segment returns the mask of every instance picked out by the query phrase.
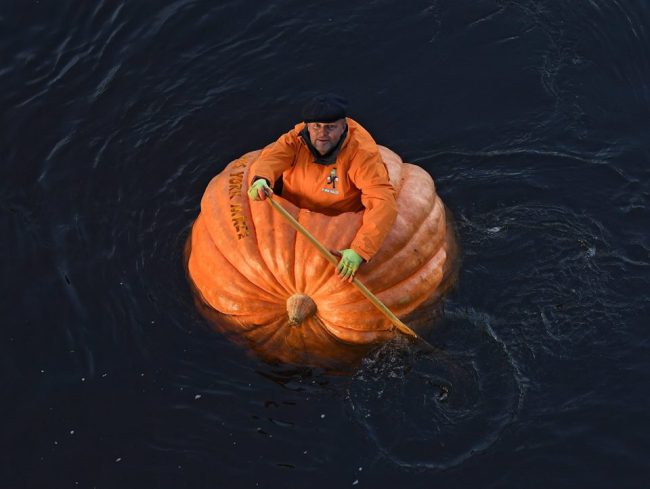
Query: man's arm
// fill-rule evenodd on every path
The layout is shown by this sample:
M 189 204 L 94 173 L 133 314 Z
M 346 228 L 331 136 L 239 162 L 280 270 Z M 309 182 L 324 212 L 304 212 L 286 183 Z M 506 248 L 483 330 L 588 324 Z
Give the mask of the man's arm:
M 282 173 L 286 170 L 294 163 L 295 157 L 299 143 L 292 130 L 281 136 L 278 140 L 264 149 L 258 158 L 251 166 L 249 173 L 249 185 L 261 178 L 265 179 L 271 188 Z
M 366 261 L 370 260 L 378 250 L 390 231 L 397 216 L 397 207 L 394 189 L 390 183 L 387 169 L 378 152 L 372 152 L 354 156 L 360 160 L 353 165 L 349 176 L 356 187 L 362 191 L 361 201 L 365 209 L 361 225 L 350 247 L 359 254 Z

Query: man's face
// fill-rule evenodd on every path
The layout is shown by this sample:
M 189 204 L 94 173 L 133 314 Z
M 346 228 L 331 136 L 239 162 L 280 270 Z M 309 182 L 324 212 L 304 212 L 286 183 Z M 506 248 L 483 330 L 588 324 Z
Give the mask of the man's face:
M 307 123 L 307 127 L 310 138 L 312 144 L 321 155 L 324 155 L 334 148 L 339 141 L 346 127 L 346 120 L 343 118 L 331 123 L 315 122 Z

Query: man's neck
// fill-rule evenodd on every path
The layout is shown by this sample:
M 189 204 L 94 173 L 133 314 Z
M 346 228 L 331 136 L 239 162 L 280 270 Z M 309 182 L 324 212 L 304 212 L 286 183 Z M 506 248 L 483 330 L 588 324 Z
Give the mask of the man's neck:
M 346 123 L 346 127 L 336 145 L 331 150 L 324 154 L 322 154 L 313 146 L 306 126 L 300 131 L 300 135 L 314 157 L 314 161 L 319 164 L 329 165 L 335 162 L 338 155 L 348 133 L 348 127 Z

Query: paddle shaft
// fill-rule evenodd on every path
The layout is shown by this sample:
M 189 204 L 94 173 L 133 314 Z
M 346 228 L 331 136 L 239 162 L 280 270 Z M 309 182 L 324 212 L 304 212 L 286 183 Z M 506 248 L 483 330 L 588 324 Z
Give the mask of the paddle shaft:
M 267 200 L 273 208 L 277 211 L 287 220 L 290 225 L 308 239 L 330 263 L 336 266 L 338 262 L 337 258 L 326 248 L 306 229 L 281 205 L 273 200 L 272 196 L 268 194 Z M 366 287 L 366 286 L 355 277 L 352 282 L 363 295 L 392 322 L 399 331 L 414 338 L 424 341 L 410 328 L 400 320 L 396 315 L 371 292 Z

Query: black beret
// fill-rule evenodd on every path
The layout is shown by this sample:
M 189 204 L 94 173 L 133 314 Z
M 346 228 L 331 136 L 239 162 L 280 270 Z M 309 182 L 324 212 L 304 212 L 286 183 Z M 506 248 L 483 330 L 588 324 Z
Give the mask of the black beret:
M 322 122 L 329 123 L 346 117 L 347 101 L 343 97 L 330 93 L 315 96 L 306 103 L 303 108 L 302 114 L 305 122 Z

